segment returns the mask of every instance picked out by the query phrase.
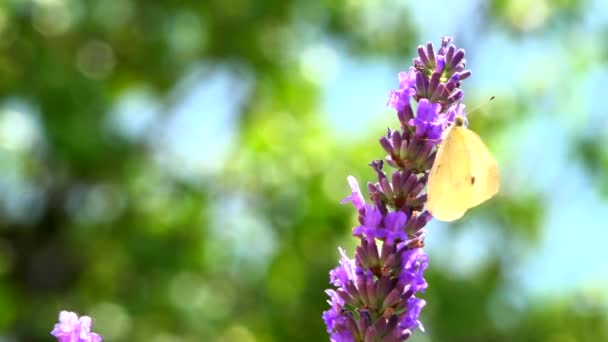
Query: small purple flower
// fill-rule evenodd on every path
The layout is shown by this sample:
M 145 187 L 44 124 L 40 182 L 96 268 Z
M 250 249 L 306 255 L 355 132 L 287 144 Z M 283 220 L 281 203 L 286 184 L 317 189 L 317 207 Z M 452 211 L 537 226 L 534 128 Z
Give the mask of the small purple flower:
M 418 319 L 423 307 L 427 304 L 424 300 L 416 298 L 410 298 L 408 301 L 408 307 L 411 308 L 403 318 L 399 324 L 401 328 L 405 330 L 412 331 L 417 328 L 424 332 L 424 328 L 422 324 Z
M 442 123 L 439 119 L 438 121 L 441 108 L 441 104 L 437 103 L 432 103 L 425 99 L 421 99 L 418 105 L 417 115 L 413 120 L 413 124 L 416 128 L 416 132 L 415 136 L 418 138 L 424 138 L 432 140 L 440 139 L 442 131 Z
M 331 308 L 323 313 L 323 318 L 326 325 L 328 333 L 332 333 L 337 327 L 344 324 L 344 317 L 341 316 L 341 311 L 344 304 L 344 300 L 338 296 L 335 290 L 326 290 L 326 292 L 330 298 L 327 302 L 330 304 Z
M 344 287 L 348 286 L 348 282 L 354 278 L 355 274 L 355 267 L 354 260 L 350 259 L 346 256 L 346 252 L 342 248 L 338 248 L 341 255 L 340 265 L 330 272 L 330 281 L 334 286 L 339 287 Z
M 406 214 L 400 211 L 388 213 L 384 218 L 384 224 L 386 232 L 385 236 L 387 241 L 394 244 L 394 241 L 408 241 L 408 236 L 404 228 L 408 219 Z
M 428 285 L 423 276 L 425 271 L 428 266 L 428 257 L 420 247 L 416 249 L 410 249 L 402 254 L 402 262 L 403 268 L 399 277 L 400 282 L 409 284 L 409 290 L 415 292 L 424 292 Z
M 61 311 L 59 315 L 59 323 L 55 324 L 54 328 L 51 332 L 51 334 L 58 338 L 58 342 L 101 342 L 102 340 L 100 335 L 91 332 L 91 318 L 88 316 L 82 316 L 79 318 L 77 314 L 73 312 Z
M 341 203 L 344 204 L 350 202 L 352 202 L 357 209 L 359 210 L 363 208 L 365 202 L 363 196 L 360 191 L 358 182 L 357 181 L 354 177 L 350 176 L 347 179 L 352 191 L 352 194 L 344 199 Z
M 369 238 L 383 238 L 385 235 L 385 231 L 381 225 L 383 218 L 382 212 L 377 208 L 370 205 L 365 205 L 364 209 L 365 208 L 363 216 L 363 224 L 353 229 L 353 235 L 358 236 L 365 236 Z
M 415 94 L 415 89 L 414 87 L 416 79 L 416 74 L 414 68 L 410 68 L 409 72 L 401 72 L 398 74 L 400 89 L 392 90 L 389 94 L 389 99 L 387 104 L 399 112 L 403 110 L 408 105 L 410 101 L 410 97 Z
M 425 331 L 419 316 L 427 302 L 418 297 L 428 286 L 423 274 L 428 266 L 428 257 L 423 250 L 426 224 L 432 217 L 424 208 L 427 197 L 424 191 L 435 156 L 437 147 L 444 132 L 457 116 L 464 116 L 463 92 L 460 88 L 461 81 L 469 77 L 471 72 L 465 68 L 464 50 L 451 46 L 452 38 L 442 37 L 440 49 L 436 52 L 431 42 L 417 48 L 418 55 L 408 71 L 399 73 L 399 89 L 390 92 L 387 104 L 396 110 L 401 125 L 400 130 L 388 129 L 386 135 L 379 139 L 382 148 L 387 152 L 386 163 L 378 159 L 369 163 L 377 175 L 377 182 L 366 184 L 370 193 L 371 203 L 366 203 L 357 181 L 353 176 L 347 178 L 352 192 L 342 203 L 352 202 L 358 212 L 359 225 L 353 228 L 353 235 L 360 240 L 353 258 L 348 257 L 346 251 L 340 248 L 340 265 L 330 271 L 330 283 L 336 288 L 327 290 L 330 308 L 322 315 L 332 342 L 370 341 L 406 341 L 416 329 Z M 385 164 L 395 169 L 388 175 L 383 169 Z M 417 104 L 414 112 L 412 102 Z

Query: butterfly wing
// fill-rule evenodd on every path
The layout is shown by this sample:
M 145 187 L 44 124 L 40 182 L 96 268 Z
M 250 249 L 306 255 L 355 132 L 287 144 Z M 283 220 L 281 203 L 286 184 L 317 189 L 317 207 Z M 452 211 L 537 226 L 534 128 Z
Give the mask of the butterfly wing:
M 464 137 L 469 153 L 472 184 L 470 203 L 470 207 L 476 206 L 484 202 L 495 195 L 499 189 L 499 174 L 496 160 L 487 148 L 479 136 L 473 131 L 463 128 L 461 133 Z
M 454 126 L 448 131 L 444 140 L 439 146 L 435 161 L 429 174 L 427 207 L 434 217 L 442 221 L 452 221 L 461 218 L 470 206 L 472 193 L 470 184 L 471 164 L 469 161 L 469 149 L 465 140 L 466 136 L 462 134 L 462 127 Z

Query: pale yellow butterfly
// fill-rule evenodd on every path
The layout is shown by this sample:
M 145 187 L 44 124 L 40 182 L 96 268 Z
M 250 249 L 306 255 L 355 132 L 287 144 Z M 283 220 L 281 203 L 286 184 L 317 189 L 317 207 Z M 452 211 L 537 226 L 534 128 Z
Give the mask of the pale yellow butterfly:
M 465 126 L 466 118 L 457 116 L 452 126 L 448 128 L 444 139 L 439 146 L 434 163 L 430 171 L 427 190 L 428 199 L 427 204 L 428 209 L 434 217 L 442 221 L 453 221 L 462 217 L 467 210 L 482 203 L 495 195 L 499 189 L 499 175 L 496 161 L 479 136 Z

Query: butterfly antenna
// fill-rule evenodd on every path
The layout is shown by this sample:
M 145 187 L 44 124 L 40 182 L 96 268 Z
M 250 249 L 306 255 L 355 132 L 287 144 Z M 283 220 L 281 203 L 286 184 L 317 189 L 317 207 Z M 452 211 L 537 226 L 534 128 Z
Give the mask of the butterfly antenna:
M 478 105 L 471 110 L 467 112 L 467 115 L 469 115 L 475 111 L 486 105 L 491 102 L 491 101 L 495 99 L 495 96 L 491 96 L 489 100 L 486 102 Z

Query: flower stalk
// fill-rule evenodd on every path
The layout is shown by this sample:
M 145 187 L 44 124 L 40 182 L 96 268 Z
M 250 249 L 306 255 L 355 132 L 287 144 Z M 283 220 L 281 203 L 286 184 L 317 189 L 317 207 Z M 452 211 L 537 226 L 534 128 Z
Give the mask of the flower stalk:
M 396 110 L 400 126 L 398 130 L 388 129 L 386 135 L 379 140 L 381 146 L 387 154 L 384 160 L 376 160 L 369 163 L 377 176 L 377 181 L 368 183 L 367 188 L 371 202 L 366 202 L 356 179 L 349 175 L 348 180 L 352 193 L 342 203 L 351 202 L 358 211 L 358 226 L 353 228 L 353 235 L 361 241 L 352 260 L 341 247 L 339 265 L 330 272 L 330 282 L 334 288 L 326 290 L 330 308 L 322 314 L 332 342 L 358 341 L 406 341 L 416 329 L 425 330 L 418 316 L 427 302 L 417 296 L 427 288 L 424 272 L 428 266 L 428 257 L 423 249 L 424 245 L 425 226 L 432 216 L 425 208 L 427 197 L 424 191 L 443 131 L 453 122 L 456 116 L 464 116 L 463 92 L 460 88 L 462 81 L 470 76 L 471 72 L 465 69 L 464 51 L 451 44 L 452 38 L 442 37 L 441 46 L 436 52 L 432 43 L 417 48 L 418 55 L 409 70 L 398 74 L 399 88 L 390 92 L 387 104 Z M 388 174 L 385 165 L 391 168 Z

